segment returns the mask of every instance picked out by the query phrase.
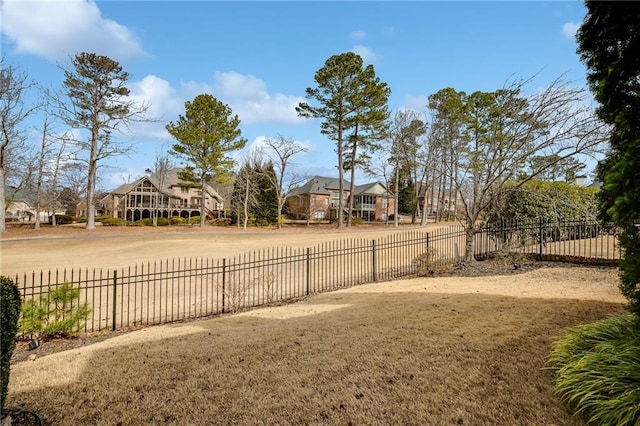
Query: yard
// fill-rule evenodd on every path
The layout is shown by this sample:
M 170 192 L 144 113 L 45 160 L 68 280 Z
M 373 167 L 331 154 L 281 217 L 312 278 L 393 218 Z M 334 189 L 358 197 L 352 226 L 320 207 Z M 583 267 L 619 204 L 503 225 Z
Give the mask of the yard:
M 593 321 L 622 311 L 624 300 L 618 291 L 615 269 L 528 264 L 516 271 L 506 263 L 496 268 L 496 275 L 477 277 L 456 275 L 369 284 L 309 297 L 299 303 L 262 309 L 211 319 L 147 328 L 106 338 L 103 334 L 74 341 L 47 343 L 31 353 L 21 344 L 14 354 L 7 407 L 36 411 L 47 424 L 429 424 L 579 425 L 583 422 L 566 411 L 550 390 L 550 372 L 543 368 L 551 344 L 568 326 Z M 83 257 L 88 263 L 111 264 L 153 255 L 153 247 L 173 247 L 174 253 L 192 251 L 189 241 L 229 253 L 245 245 L 245 250 L 267 245 L 300 244 L 325 238 L 347 238 L 347 232 L 295 232 L 277 231 L 143 235 L 132 236 L 77 233 L 79 238 L 60 235 L 43 238 L 13 239 L 10 234 L 2 239 L 2 270 L 23 268 L 19 252 L 42 260 L 38 265 L 61 262 L 64 253 Z M 364 239 L 387 230 L 362 229 Z

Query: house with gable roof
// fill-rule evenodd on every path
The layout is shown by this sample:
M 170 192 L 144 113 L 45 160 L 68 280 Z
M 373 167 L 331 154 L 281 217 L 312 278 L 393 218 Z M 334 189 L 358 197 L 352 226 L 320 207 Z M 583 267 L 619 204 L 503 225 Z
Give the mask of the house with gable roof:
M 303 185 L 293 189 L 287 195 L 285 204 L 289 217 L 296 219 L 306 219 L 318 221 L 333 219 L 337 217 L 340 194 L 339 187 L 339 179 L 319 176 L 315 176 Z M 343 179 L 343 203 L 344 213 L 348 213 L 348 202 L 353 196 L 353 216 L 362 218 L 367 221 L 384 221 L 394 212 L 394 196 L 382 184 L 377 182 L 354 186 L 354 194 L 350 194 L 350 183 Z
M 105 216 L 123 219 L 134 222 L 138 220 L 153 217 L 156 212 L 158 217 L 163 217 L 167 218 L 177 216 L 188 218 L 200 215 L 201 191 L 200 186 L 180 180 L 179 174 L 183 169 L 175 168 L 167 171 L 163 178 L 152 173 L 144 176 L 131 183 L 122 185 L 102 198 L 99 202 L 98 210 Z M 224 208 L 224 200 L 212 186 L 206 184 L 205 207 L 205 214 L 209 219 L 219 217 Z

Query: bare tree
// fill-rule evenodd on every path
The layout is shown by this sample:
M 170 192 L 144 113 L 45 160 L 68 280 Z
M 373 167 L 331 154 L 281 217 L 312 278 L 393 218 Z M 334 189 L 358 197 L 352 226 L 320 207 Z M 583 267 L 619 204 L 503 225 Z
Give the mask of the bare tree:
M 291 173 L 288 167 L 292 165 L 291 159 L 294 155 L 308 151 L 305 147 L 290 138 L 286 138 L 279 134 L 276 138 L 267 138 L 264 142 L 267 147 L 266 154 L 272 162 L 274 169 L 276 173 L 274 182 L 271 182 L 276 191 L 278 200 L 277 211 L 277 227 L 281 229 L 282 221 L 282 212 L 286 199 L 286 195 L 289 190 L 302 182 Z M 271 180 L 273 175 L 266 173 L 265 177 Z
M 34 229 L 36 230 L 40 229 L 40 218 L 43 186 L 45 178 L 44 173 L 45 163 L 50 153 L 50 142 L 48 138 L 50 130 L 50 123 L 47 116 L 45 116 L 43 123 L 41 138 L 40 155 L 39 155 L 37 176 L 36 189 L 35 214 L 35 220 Z
M 28 91 L 33 88 L 34 84 L 28 81 L 27 74 L 6 63 L 4 57 L 0 59 L 0 188 L 0 233 L 4 233 L 6 229 L 5 220 L 6 209 L 5 202 L 5 187 L 8 175 L 10 175 L 9 164 L 16 164 L 15 159 L 25 147 L 26 136 L 21 126 L 25 119 L 34 112 L 38 105 L 29 107 L 25 106 L 25 96 Z
M 79 139 L 74 142 L 86 156 L 81 159 L 88 164 L 87 191 L 87 229 L 95 229 L 95 211 L 94 198 L 96 187 L 98 166 L 100 161 L 112 157 L 126 154 L 132 150 L 132 145 L 114 140 L 114 132 L 125 133 L 130 123 L 138 121 L 153 121 L 144 115 L 149 107 L 144 104 L 140 105 L 128 99 L 130 91 L 127 87 L 129 76 L 117 62 L 105 56 L 83 52 L 73 57 L 71 67 L 64 69 L 64 91 L 70 103 L 58 102 L 60 115 L 67 124 L 76 129 L 83 129 L 89 132 L 89 139 Z
M 232 197 L 232 203 L 236 212 L 238 228 L 242 220 L 242 228 L 247 229 L 251 208 L 258 205 L 258 198 L 257 193 L 259 190 L 259 175 L 255 171 L 261 169 L 262 159 L 260 150 L 254 150 L 244 155 L 241 162 L 234 184 L 234 191 Z
M 394 182 L 395 204 L 398 205 L 399 182 L 401 168 L 405 169 L 410 176 L 414 184 L 414 198 L 416 203 L 412 217 L 413 223 L 418 215 L 419 205 L 418 199 L 424 183 L 426 166 L 423 154 L 423 144 L 420 138 L 426 133 L 426 126 L 417 113 L 409 110 L 401 110 L 396 113 L 393 120 L 389 134 L 391 139 L 390 150 L 390 160 L 394 167 L 395 171 L 394 176 Z M 394 218 L 394 226 L 398 226 L 397 211 Z
M 490 207 L 495 204 L 495 198 L 508 196 L 505 191 L 514 191 L 559 161 L 597 149 L 607 140 L 608 129 L 595 115 L 587 101 L 587 94 L 585 90 L 572 87 L 568 82 L 559 77 L 546 88 L 529 95 L 522 94 L 532 79 L 508 81 L 504 88 L 491 93 L 475 93 L 465 98 L 464 118 L 458 131 L 460 147 L 450 150 L 450 160 L 446 166 L 446 173 L 453 184 L 462 204 L 466 234 L 465 261 L 474 259 L 474 237 Z M 532 168 L 529 160 L 538 154 L 554 159 Z
M 382 178 L 384 184 L 388 193 L 395 184 L 395 167 L 390 158 L 390 147 L 383 145 L 382 149 L 378 150 L 367 164 L 364 171 L 370 176 L 376 178 Z M 398 215 L 397 206 L 397 188 L 393 194 L 394 202 L 394 211 L 390 213 L 388 200 L 385 215 L 385 219 L 388 224 L 391 213 L 394 217 Z M 394 220 L 394 226 L 398 227 L 398 223 Z
M 154 168 L 154 176 L 158 189 L 155 193 L 155 208 L 153 211 L 153 226 L 157 226 L 159 207 L 159 201 L 160 191 L 164 191 L 164 188 L 168 172 L 175 167 L 168 154 L 167 150 L 157 153 Z

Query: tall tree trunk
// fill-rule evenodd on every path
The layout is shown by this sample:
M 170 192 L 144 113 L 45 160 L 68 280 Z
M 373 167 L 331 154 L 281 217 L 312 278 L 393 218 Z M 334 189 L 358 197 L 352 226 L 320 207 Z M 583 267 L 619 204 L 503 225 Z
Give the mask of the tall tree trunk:
M 5 165 L 1 164 L 2 154 L 0 154 L 0 233 L 6 232 L 6 223 L 5 225 L 6 217 L 5 192 L 5 177 L 4 166 Z
M 98 119 L 96 116 L 94 119 L 94 125 L 92 131 L 90 156 L 88 166 L 87 200 L 87 219 L 86 230 L 95 230 L 95 207 L 94 202 L 95 188 L 97 176 L 97 147 L 99 136 L 99 130 L 96 123 Z
M 351 227 L 352 220 L 354 201 L 354 191 L 355 183 L 354 185 L 355 175 L 355 163 L 352 158 L 352 162 L 350 172 L 350 191 L 348 205 L 347 227 Z M 352 155 L 355 155 L 355 147 L 354 147 Z
M 206 227 L 206 185 L 207 187 L 206 179 L 206 175 L 203 171 L 201 179 L 201 195 L 200 204 L 201 202 L 200 211 L 200 227 Z
M 344 188 L 343 181 L 344 171 L 343 169 L 344 165 L 342 139 L 342 122 L 338 126 L 338 138 L 337 149 L 338 161 L 339 183 L 339 195 L 337 211 L 337 227 L 342 229 L 343 225 L 343 198 Z
M 395 171 L 396 169 L 395 178 L 395 184 L 394 182 L 395 187 L 394 191 L 395 193 L 394 198 L 395 196 L 394 211 L 394 227 L 398 227 L 399 222 L 398 219 L 398 215 L 399 207 L 398 209 L 399 195 L 399 164 L 396 164 L 396 166 Z
M 465 228 L 465 249 L 464 262 L 474 262 L 475 260 L 474 254 L 475 230 L 475 224 L 473 218 L 467 217 Z
M 250 192 L 251 181 L 251 177 L 249 175 L 250 171 L 247 170 L 245 178 L 245 190 L 243 206 L 244 212 L 243 225 L 243 229 L 247 230 L 248 220 L 248 211 Z
M 38 163 L 38 175 L 36 185 L 36 191 L 35 220 L 34 229 L 39 231 L 40 227 L 40 213 L 41 205 L 42 189 L 43 173 L 46 151 L 46 137 L 48 124 L 45 118 L 43 126 L 43 130 L 41 144 L 41 150 Z

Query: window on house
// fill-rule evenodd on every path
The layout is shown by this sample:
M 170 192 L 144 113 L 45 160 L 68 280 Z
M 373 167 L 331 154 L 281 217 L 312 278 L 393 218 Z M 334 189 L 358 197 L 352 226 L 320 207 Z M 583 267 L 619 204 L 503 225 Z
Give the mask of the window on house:
M 183 186 L 182 188 L 181 186 L 181 192 L 185 194 L 189 192 L 189 189 L 188 188 Z
M 325 217 L 325 212 L 323 211 L 315 211 L 314 214 L 314 218 L 317 219 L 324 219 Z

